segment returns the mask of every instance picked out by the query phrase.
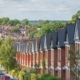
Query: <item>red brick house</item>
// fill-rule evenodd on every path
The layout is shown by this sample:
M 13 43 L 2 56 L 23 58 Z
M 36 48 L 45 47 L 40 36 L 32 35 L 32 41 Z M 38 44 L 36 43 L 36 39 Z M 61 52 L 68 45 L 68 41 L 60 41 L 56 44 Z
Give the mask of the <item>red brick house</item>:
M 79 50 L 80 50 L 80 19 L 77 19 L 76 21 L 76 25 L 74 24 L 66 24 L 66 27 L 64 28 L 59 29 L 56 31 L 54 31 L 49 34 L 44 35 L 42 36 L 38 39 L 35 39 L 37 38 L 31 40 L 29 39 L 25 41 L 18 41 L 14 42 L 17 44 L 15 46 L 17 51 L 16 55 L 16 59 L 21 68 L 26 68 L 30 67 L 28 68 L 33 68 L 33 69 L 35 68 L 35 64 L 39 64 L 40 74 L 43 74 L 45 71 L 45 73 L 49 73 L 56 76 L 60 77 L 61 79 L 68 80 L 74 80 L 75 78 L 71 69 L 71 67 L 73 64 L 73 62 L 68 59 L 70 55 L 69 52 L 69 50 L 73 50 L 74 52 L 74 53 Z M 44 58 L 45 60 L 45 70 L 43 70 L 42 62 Z

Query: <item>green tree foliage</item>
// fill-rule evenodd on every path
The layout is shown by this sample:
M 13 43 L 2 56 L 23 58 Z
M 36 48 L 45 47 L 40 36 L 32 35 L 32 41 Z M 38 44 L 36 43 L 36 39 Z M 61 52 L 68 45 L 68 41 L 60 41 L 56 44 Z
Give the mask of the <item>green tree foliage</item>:
M 45 73 L 46 67 L 46 63 L 44 58 L 43 57 L 42 62 L 43 73 Z
M 37 23 L 39 27 L 43 27 L 41 26 L 45 23 L 44 22 L 43 20 L 39 20 Z
M 42 62 L 43 69 L 46 69 L 46 65 L 45 60 L 43 57 Z
M 64 28 L 66 24 L 65 20 L 64 22 L 52 22 L 44 23 L 41 28 L 37 33 L 34 34 L 38 37 L 39 37 L 45 34 L 47 34 L 60 28 Z
M 72 44 L 69 52 L 70 57 L 69 55 L 70 65 L 71 63 L 70 67 L 73 73 L 73 77 L 75 74 L 76 78 L 75 80 L 80 80 L 79 75 L 80 77 L 80 71 L 79 67 L 80 67 L 78 64 L 80 64 L 80 63 L 77 62 L 80 61 L 80 51 L 79 50 L 75 52 L 75 48 L 74 50 L 75 46 L 73 45 Z
M 36 68 L 32 69 L 31 70 L 31 80 L 39 80 L 40 76 L 39 71 L 39 65 L 37 63 L 33 66 Z
M 16 25 L 22 23 L 17 19 L 11 20 L 7 17 L 2 17 L 4 18 L 0 18 L 0 25 L 5 25 L 16 26 Z
M 18 32 L 21 26 L 21 24 L 17 24 L 16 26 L 11 27 L 11 30 L 15 32 Z
M 33 38 L 37 32 L 37 27 L 31 24 L 29 24 L 29 26 L 27 28 L 27 33 L 30 38 Z
M 0 24 L 3 25 L 8 25 L 9 19 L 8 17 L 2 17 L 4 18 L 0 18 Z
M 13 77 L 18 78 L 19 71 L 17 68 L 12 70 L 11 69 L 10 73 Z
M 21 23 L 23 26 L 28 25 L 29 21 L 27 19 L 23 19 Z
M 49 74 L 44 74 L 42 75 L 40 80 L 60 80 L 60 78 L 54 76 Z
M 17 19 L 10 20 L 8 17 L 2 17 L 4 18 L 0 18 L 0 25 L 8 25 L 12 26 L 11 29 L 16 32 L 19 31 L 20 27 L 28 25 L 27 26 L 27 31 L 26 31 L 30 38 L 35 37 L 35 36 L 38 37 L 43 36 L 41 35 L 47 34 L 53 31 L 59 29 L 57 28 L 61 28 L 65 26 L 66 22 L 64 21 L 56 22 L 58 21 L 52 21 L 54 22 L 47 20 L 43 21 L 45 20 L 40 20 L 37 22 L 32 24 L 31 25 L 27 19 L 22 19 L 24 20 L 20 21 Z M 78 13 L 79 13 L 79 12 L 78 11 Z
M 17 68 L 17 63 L 15 59 L 15 56 L 16 52 L 13 45 L 13 42 L 10 37 L 8 37 L 3 41 L 2 42 L 2 43 L 0 47 L 0 64 L 8 71 L 14 69 L 16 66 Z
M 29 72 L 28 74 L 26 71 L 26 69 L 24 69 L 20 71 L 18 76 L 19 80 L 31 80 L 31 76 Z
M 72 16 L 72 20 L 69 22 L 74 23 L 75 23 L 76 19 L 79 18 L 80 18 L 80 10 L 78 11 L 77 12 L 77 13 Z
M 35 29 L 33 32 L 32 30 L 29 34 L 29 37 L 32 38 L 34 38 L 37 31 Z
M 35 74 L 37 75 L 39 72 L 39 65 L 37 63 L 33 66 L 35 66 Z
M 18 19 L 13 19 L 15 20 L 10 20 L 8 24 L 11 26 L 14 26 L 21 23 L 20 22 Z

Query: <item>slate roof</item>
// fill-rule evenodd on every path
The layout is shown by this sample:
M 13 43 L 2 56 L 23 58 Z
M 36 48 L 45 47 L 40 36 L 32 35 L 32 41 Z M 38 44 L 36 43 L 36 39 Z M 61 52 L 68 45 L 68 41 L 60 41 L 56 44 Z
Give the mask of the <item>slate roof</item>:
M 66 32 L 65 28 L 61 28 L 63 29 L 59 29 L 58 32 L 58 39 L 59 45 L 57 46 L 61 47 L 64 47 L 65 46 L 64 42 L 66 38 Z
M 44 42 L 45 36 L 43 36 L 45 35 L 41 36 L 40 47 L 41 45 L 41 49 L 43 52 L 44 48 Z
M 80 39 L 80 20 L 79 17 L 76 21 L 76 24 L 78 25 L 76 25 L 78 29 L 79 41 Z
M 66 28 L 62 28 L 57 30 L 58 31 L 53 31 L 52 33 L 41 36 L 38 41 L 39 42 L 38 44 L 36 39 L 35 39 L 32 40 L 32 41 L 33 42 L 27 41 L 25 45 L 25 42 L 23 47 L 23 45 L 20 41 L 20 44 L 18 43 L 17 45 L 20 45 L 20 53 L 21 52 L 27 52 L 27 53 L 31 52 L 35 52 L 39 50 L 44 51 L 45 49 L 45 45 L 44 41 L 46 41 L 46 48 L 49 50 L 49 49 L 53 48 L 57 48 L 58 44 L 59 41 L 59 47 L 64 47 L 65 45 L 64 41 L 65 42 L 68 36 L 68 42 L 69 44 L 73 44 L 74 42 L 74 40 L 75 28 L 77 26 L 79 38 L 80 41 L 80 19 L 77 19 L 76 21 L 76 25 L 75 27 L 75 24 L 68 24 L 67 23 Z M 31 45 L 29 45 L 29 42 L 30 42 Z M 16 48 L 16 44 L 14 45 Z M 18 50 L 19 52 L 19 48 L 18 46 Z M 37 43 L 37 47 L 36 45 Z M 46 40 L 45 39 L 46 37 Z
M 51 33 L 50 33 L 46 35 L 46 43 L 47 49 L 50 49 L 51 47 Z
M 33 40 L 32 43 L 32 52 L 35 52 L 35 40 Z
M 66 32 L 68 33 L 66 33 L 68 36 L 68 40 L 69 44 L 73 44 L 74 42 L 74 38 L 75 28 L 75 24 L 67 24 L 66 27 Z
M 34 51 L 37 52 L 38 50 L 38 44 L 36 38 L 34 41 Z
M 52 46 L 50 47 L 54 48 L 58 48 L 57 47 L 58 40 L 57 31 L 55 31 L 51 33 L 51 39 L 52 43 L 51 44 Z

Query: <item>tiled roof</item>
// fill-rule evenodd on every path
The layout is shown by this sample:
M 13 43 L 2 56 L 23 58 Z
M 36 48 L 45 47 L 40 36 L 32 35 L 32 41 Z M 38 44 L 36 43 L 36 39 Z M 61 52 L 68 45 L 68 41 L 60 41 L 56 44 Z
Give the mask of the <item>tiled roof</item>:
M 75 24 L 67 24 L 66 26 L 66 30 L 68 37 L 69 44 L 73 44 L 74 42 L 74 38 L 75 28 Z
M 44 50 L 44 40 L 45 38 L 44 34 L 41 38 L 41 50 Z
M 66 37 L 66 33 L 65 28 L 63 29 L 59 29 L 58 32 L 58 37 L 59 47 L 64 47 L 65 46 L 64 42 Z
M 56 48 L 57 46 L 58 41 L 57 30 L 55 33 L 55 31 L 51 33 L 51 37 L 52 43 L 51 42 L 52 48 Z
M 51 47 L 51 34 L 47 34 L 46 37 L 46 43 L 47 49 L 50 49 Z
M 78 33 L 79 39 L 80 41 L 80 21 L 79 17 L 76 21 L 76 24 L 78 25 L 76 25 L 78 29 Z

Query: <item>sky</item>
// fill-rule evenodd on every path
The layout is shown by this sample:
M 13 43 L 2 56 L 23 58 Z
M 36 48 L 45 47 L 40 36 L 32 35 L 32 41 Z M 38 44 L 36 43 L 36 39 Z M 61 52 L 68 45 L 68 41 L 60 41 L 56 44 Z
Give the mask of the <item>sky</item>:
M 72 15 L 74 15 L 79 9 L 80 11 L 80 0 L 0 0 L 0 18 L 5 17 L 9 17 L 11 19 L 17 19 L 22 20 L 26 18 L 29 20 L 71 20 Z

